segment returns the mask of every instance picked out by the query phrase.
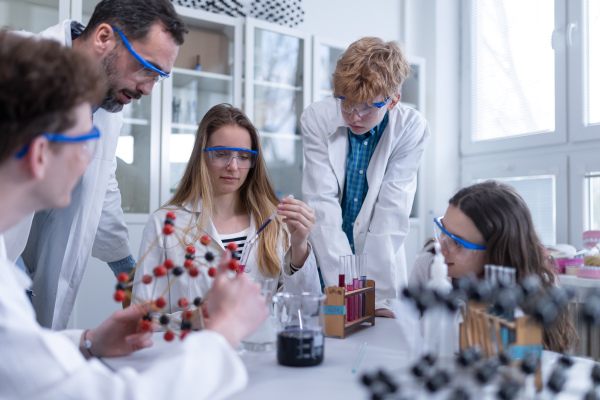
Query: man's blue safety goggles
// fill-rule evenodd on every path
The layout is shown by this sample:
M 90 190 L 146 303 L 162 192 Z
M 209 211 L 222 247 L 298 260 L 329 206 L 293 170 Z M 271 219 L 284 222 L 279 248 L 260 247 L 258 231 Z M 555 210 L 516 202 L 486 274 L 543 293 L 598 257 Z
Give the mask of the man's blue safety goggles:
M 162 82 L 162 81 L 170 76 L 169 74 L 161 70 L 142 58 L 142 57 L 133 50 L 130 44 L 122 32 L 118 28 L 112 27 L 113 30 L 118 33 L 127 49 L 133 56 L 144 68 L 137 73 L 141 71 L 146 77 L 154 79 L 158 83 Z
M 49 133 L 39 135 L 44 136 L 47 140 L 60 143 L 77 143 L 84 142 L 88 141 L 87 150 L 92 157 L 94 154 L 97 141 L 100 137 L 100 133 L 99 129 L 95 126 L 93 126 L 92 130 L 89 132 L 80 136 L 66 136 L 62 134 Z M 24 157 L 27 153 L 29 149 L 30 143 L 27 143 L 15 156 L 15 158 L 20 159 Z
M 434 228 L 435 236 L 439 243 L 446 240 L 445 238 L 447 237 L 452 239 L 448 245 L 454 247 L 460 245 L 466 249 L 473 250 L 485 250 L 487 246 L 483 245 L 474 244 L 464 240 L 448 232 L 443 226 L 441 222 L 443 217 L 434 218 Z M 454 243 L 451 242 L 454 241 Z

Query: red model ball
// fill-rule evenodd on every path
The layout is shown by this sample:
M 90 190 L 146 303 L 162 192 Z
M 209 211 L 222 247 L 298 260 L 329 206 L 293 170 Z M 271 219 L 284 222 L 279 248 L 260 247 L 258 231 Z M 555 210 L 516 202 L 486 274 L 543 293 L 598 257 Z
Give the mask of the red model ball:
M 229 243 L 226 247 L 228 249 L 233 252 L 235 252 L 238 248 L 237 244 L 233 242 Z
M 154 268 L 153 272 L 156 277 L 160 277 L 165 276 L 167 272 L 167 268 L 163 265 L 161 265 Z
M 176 216 L 175 212 L 171 211 L 166 214 L 166 218 L 173 219 L 171 220 L 176 220 Z
M 185 298 L 180 298 L 178 301 L 178 305 L 183 308 L 187 307 L 189 304 L 188 300 Z
M 212 267 L 210 268 L 209 269 L 208 274 L 210 277 L 214 277 L 216 274 L 216 268 Z
M 164 340 L 169 342 L 173 340 L 174 338 L 174 333 L 171 331 L 169 330 L 165 332 L 164 336 Z
M 197 277 L 199 274 L 199 270 L 196 266 L 189 268 L 188 272 L 191 277 Z
M 119 274 L 118 273 L 117 280 L 120 282 L 127 283 L 129 280 L 129 274 L 123 272 Z
M 151 327 L 151 322 L 147 320 L 142 320 L 140 324 L 140 330 L 143 332 L 149 331 Z
M 238 260 L 235 259 L 231 259 L 228 265 L 230 270 L 235 271 L 239 269 L 239 264 Z
M 194 266 L 194 264 L 193 260 L 191 260 L 187 259 L 186 261 L 185 259 L 184 266 L 185 268 L 189 268 Z
M 200 240 L 202 244 L 206 246 L 210 244 L 211 243 L 211 239 L 210 236 L 206 235 L 203 235 Z
M 172 269 L 174 267 L 174 263 L 173 260 L 169 259 L 166 259 L 164 263 L 164 266 L 168 269 Z
M 163 308 L 166 306 L 166 300 L 162 297 L 160 297 L 156 299 L 155 303 L 157 307 L 162 309 Z
M 173 233 L 174 231 L 174 229 L 173 225 L 169 224 L 165 224 L 164 229 L 163 227 L 163 232 L 165 235 L 169 235 Z
M 114 295 L 114 299 L 119 302 L 125 301 L 126 297 L 125 291 L 119 289 L 119 290 L 116 291 Z

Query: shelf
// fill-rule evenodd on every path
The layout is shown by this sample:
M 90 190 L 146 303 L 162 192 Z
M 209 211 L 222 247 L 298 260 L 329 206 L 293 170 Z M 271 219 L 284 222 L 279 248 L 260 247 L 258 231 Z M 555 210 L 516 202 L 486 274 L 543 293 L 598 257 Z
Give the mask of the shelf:
M 124 117 L 123 120 L 123 124 L 136 125 L 145 126 L 149 125 L 150 122 L 149 121 L 145 119 L 131 118 Z
M 202 71 L 198 71 L 179 68 L 173 68 L 172 72 L 173 82 L 173 88 L 182 88 L 188 85 L 193 81 L 198 81 L 198 90 L 201 91 L 216 92 L 228 94 L 232 93 L 232 77 L 228 75 L 214 73 Z
M 372 323 L 373 326 L 375 321 L 375 316 L 371 315 L 372 316 L 366 316 L 356 320 L 350 322 L 346 322 L 344 326 L 345 331 L 346 330 L 352 328 L 353 328 L 357 325 L 368 322 Z
M 302 91 L 302 87 L 298 86 L 294 86 L 286 84 L 266 81 L 254 81 L 255 86 L 259 86 L 266 87 L 279 89 L 300 92 Z
M 198 125 L 181 123 L 171 123 L 171 128 L 174 129 L 178 129 L 187 130 L 191 131 L 196 132 L 198 128 Z
M 259 138 L 268 138 L 285 139 L 290 140 L 301 141 L 303 136 L 294 134 L 287 133 L 273 132 L 269 132 L 259 131 Z
M 565 285 L 572 286 L 587 288 L 600 288 L 600 279 L 588 278 L 582 278 L 572 275 L 567 275 L 561 274 L 557 275 L 560 281 L 561 285 Z
M 365 287 L 367 288 L 363 288 L 345 292 L 345 298 L 347 298 L 358 294 L 370 292 L 375 290 L 375 288 L 373 287 Z

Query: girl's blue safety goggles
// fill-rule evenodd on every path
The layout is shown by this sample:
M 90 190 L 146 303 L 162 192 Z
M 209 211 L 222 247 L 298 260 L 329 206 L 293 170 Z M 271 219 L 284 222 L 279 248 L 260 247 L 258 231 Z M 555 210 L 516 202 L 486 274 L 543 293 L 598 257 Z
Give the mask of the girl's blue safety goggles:
M 228 147 L 214 147 L 210 148 L 206 148 L 205 151 L 208 152 L 208 159 L 209 163 L 219 167 L 228 167 L 235 157 L 237 167 L 241 169 L 248 169 L 254 167 L 258 153 L 257 151 L 242 148 Z
M 169 77 L 169 74 L 163 71 L 155 66 L 151 64 L 134 51 L 130 44 L 122 32 L 118 28 L 112 27 L 113 30 L 119 34 L 123 43 L 131 55 L 144 67 L 135 74 L 139 74 L 148 79 L 152 79 L 159 83 L 165 79 Z
M 84 144 L 83 148 L 88 152 L 90 156 L 94 156 L 100 134 L 99 129 L 95 126 L 93 126 L 92 130 L 89 132 L 80 136 L 66 136 L 63 134 L 48 133 L 39 135 L 45 137 L 49 141 L 66 144 L 71 143 L 82 143 Z M 27 143 L 15 156 L 15 158 L 20 159 L 26 155 L 29 149 L 30 143 Z
M 439 243 L 445 242 L 447 246 L 451 249 L 456 248 L 464 248 L 470 250 L 485 250 L 486 246 L 471 243 L 454 235 L 449 232 L 443 227 L 442 222 L 443 217 L 434 218 L 434 230 L 436 238 Z

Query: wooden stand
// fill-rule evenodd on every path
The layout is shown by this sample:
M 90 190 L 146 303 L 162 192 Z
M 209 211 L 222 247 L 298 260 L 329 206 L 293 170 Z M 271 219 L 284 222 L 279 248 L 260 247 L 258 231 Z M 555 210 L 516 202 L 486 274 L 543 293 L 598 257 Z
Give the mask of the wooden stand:
M 324 292 L 327 296 L 325 313 L 326 317 L 325 334 L 329 336 L 344 338 L 347 332 L 364 323 L 370 323 L 373 327 L 375 324 L 375 284 L 373 280 L 367 280 L 367 287 L 347 292 L 344 288 L 335 286 L 325 288 Z M 351 298 L 358 294 L 364 294 L 366 297 L 366 305 L 365 316 L 350 322 L 346 322 L 346 299 Z
M 538 391 L 542 391 L 541 364 L 541 356 L 543 347 L 542 326 L 526 316 L 510 321 L 487 312 L 487 304 L 468 302 L 465 321 L 460 326 L 460 348 L 464 349 L 476 345 L 480 346 L 485 356 L 488 357 L 496 355 L 500 352 L 507 352 L 515 360 L 523 359 L 530 352 L 538 353 L 540 362 L 535 377 L 535 381 Z M 507 331 L 514 332 L 514 342 L 508 343 L 504 349 L 502 334 Z

